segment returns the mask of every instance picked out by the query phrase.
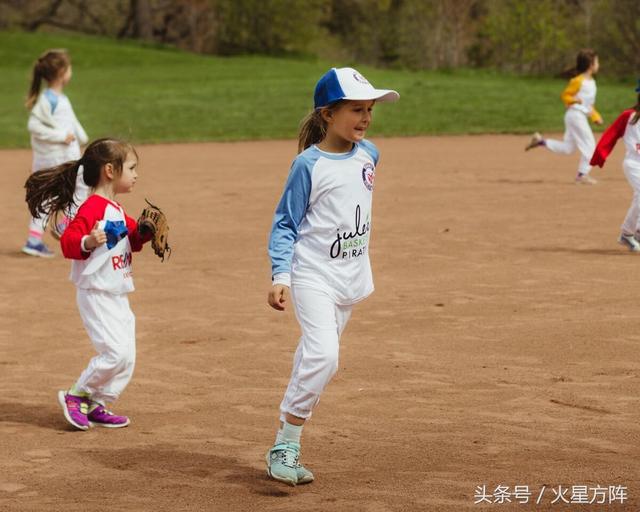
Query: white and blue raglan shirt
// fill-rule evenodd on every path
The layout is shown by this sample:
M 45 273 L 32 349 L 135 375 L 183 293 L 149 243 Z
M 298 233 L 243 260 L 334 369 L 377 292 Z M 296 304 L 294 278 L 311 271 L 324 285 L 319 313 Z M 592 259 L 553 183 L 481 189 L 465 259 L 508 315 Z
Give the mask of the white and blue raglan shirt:
M 350 152 L 341 154 L 327 153 L 312 145 L 296 157 L 292 164 L 282 197 L 275 212 L 269 244 L 269 253 L 272 264 L 272 274 L 274 283 L 319 289 L 331 296 L 337 304 L 348 305 L 362 300 L 372 293 L 374 288 L 368 252 L 371 226 L 372 196 L 379 153 L 375 145 L 368 140 L 355 143 Z
M 33 171 L 53 166 L 72 160 L 78 160 L 81 156 L 80 146 L 88 143 L 88 137 L 82 126 L 78 120 L 67 96 L 47 88 L 39 96 L 30 113 L 28 124 L 28 129 L 31 135 L 31 144 L 33 152 Z M 76 139 L 69 144 L 64 143 L 68 134 L 73 134 Z

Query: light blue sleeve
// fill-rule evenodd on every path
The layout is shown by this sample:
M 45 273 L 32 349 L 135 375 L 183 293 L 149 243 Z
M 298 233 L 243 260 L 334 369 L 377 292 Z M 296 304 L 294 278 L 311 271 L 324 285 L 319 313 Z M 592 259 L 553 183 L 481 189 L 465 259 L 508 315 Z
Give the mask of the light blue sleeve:
M 379 152 L 377 148 L 374 143 L 368 140 L 364 139 L 358 143 L 371 157 L 374 161 L 374 164 L 377 165 L 379 158 Z
M 59 101 L 58 97 L 52 90 L 48 89 L 47 88 L 44 92 L 44 96 L 46 97 L 50 104 L 51 108 L 51 113 L 53 114 L 54 113 Z
M 268 250 L 272 265 L 272 276 L 282 273 L 290 273 L 293 253 L 293 247 L 298 235 L 298 228 L 304 217 L 308 207 L 312 184 L 311 173 L 315 161 L 306 158 L 303 153 L 294 160 L 281 198 L 274 215 Z

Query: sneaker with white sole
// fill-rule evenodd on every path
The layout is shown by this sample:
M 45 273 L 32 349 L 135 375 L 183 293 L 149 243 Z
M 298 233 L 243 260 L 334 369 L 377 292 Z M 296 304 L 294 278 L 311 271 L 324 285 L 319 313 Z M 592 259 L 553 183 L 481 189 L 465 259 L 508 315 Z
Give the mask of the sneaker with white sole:
M 131 422 L 127 416 L 116 415 L 101 404 L 96 402 L 92 402 L 87 416 L 90 426 L 94 427 L 95 426 L 110 428 L 120 428 L 128 426 Z
M 289 485 L 294 486 L 298 483 L 298 471 L 300 451 L 300 444 L 292 442 L 282 442 L 274 445 L 266 454 L 267 472 L 268 476 L 276 480 L 280 481 Z
M 55 253 L 48 248 L 42 241 L 37 242 L 33 242 L 28 240 L 22 248 L 22 252 L 29 255 L 34 256 L 46 258 L 50 258 L 54 257 Z
M 593 185 L 597 184 L 597 180 L 596 180 L 587 174 L 578 174 L 575 180 L 575 183 L 578 184 L 589 185 Z
M 62 390 L 58 392 L 58 401 L 62 408 L 65 418 L 71 425 L 80 430 L 88 430 L 90 426 L 87 416 L 89 407 L 89 399 L 85 396 L 80 396 L 72 395 L 65 391 Z
M 525 151 L 541 146 L 545 144 L 544 139 L 542 136 L 539 132 L 535 132 L 532 136 L 530 141 L 526 147 L 525 146 Z
M 303 464 L 298 463 L 296 467 L 297 479 L 297 485 L 310 483 L 314 481 L 314 477 L 313 473 L 302 465 Z
M 622 232 L 618 240 L 618 243 L 628 248 L 632 252 L 640 252 L 640 242 L 632 235 L 627 235 Z

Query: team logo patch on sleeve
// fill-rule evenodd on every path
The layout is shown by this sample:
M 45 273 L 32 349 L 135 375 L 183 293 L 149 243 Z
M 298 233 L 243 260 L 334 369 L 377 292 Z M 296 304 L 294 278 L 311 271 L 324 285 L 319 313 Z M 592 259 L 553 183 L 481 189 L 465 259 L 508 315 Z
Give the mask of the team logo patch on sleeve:
M 370 163 L 366 163 L 362 170 L 362 176 L 363 182 L 366 188 L 370 191 L 372 191 L 374 187 L 375 175 L 375 167 Z

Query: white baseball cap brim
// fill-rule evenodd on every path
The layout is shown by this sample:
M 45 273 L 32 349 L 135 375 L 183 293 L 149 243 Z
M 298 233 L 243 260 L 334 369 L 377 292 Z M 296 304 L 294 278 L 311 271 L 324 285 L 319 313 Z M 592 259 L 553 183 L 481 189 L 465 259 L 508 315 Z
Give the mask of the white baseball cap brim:
M 400 98 L 399 93 L 393 90 L 379 89 L 373 89 L 370 93 L 366 94 L 355 94 L 346 96 L 342 99 L 349 100 L 374 100 L 378 102 L 391 102 L 396 101 Z

